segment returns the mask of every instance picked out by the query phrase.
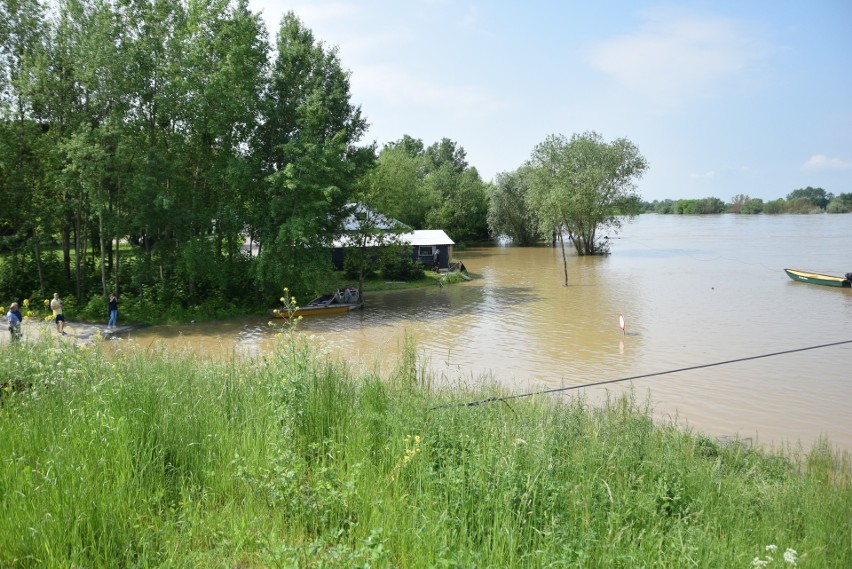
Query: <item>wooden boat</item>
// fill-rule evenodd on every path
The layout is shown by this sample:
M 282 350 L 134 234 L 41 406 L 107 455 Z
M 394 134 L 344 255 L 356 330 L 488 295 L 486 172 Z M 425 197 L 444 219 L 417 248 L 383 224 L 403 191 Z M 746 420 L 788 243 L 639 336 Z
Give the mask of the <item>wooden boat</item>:
M 807 283 L 820 285 L 847 288 L 852 287 L 852 272 L 843 277 L 821 274 L 792 269 L 784 269 L 787 274 L 792 280 Z
M 318 315 L 328 315 L 345 313 L 364 306 L 360 301 L 357 289 L 349 287 L 347 288 L 338 290 L 333 293 L 320 296 L 310 301 L 307 305 L 298 307 L 292 311 L 285 309 L 274 309 L 272 315 L 277 318 L 289 318 L 301 316 Z

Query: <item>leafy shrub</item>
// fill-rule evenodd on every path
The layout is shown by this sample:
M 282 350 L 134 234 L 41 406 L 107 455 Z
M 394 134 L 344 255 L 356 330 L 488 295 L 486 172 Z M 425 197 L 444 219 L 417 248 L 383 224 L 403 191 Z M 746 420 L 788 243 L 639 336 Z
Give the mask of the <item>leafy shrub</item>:
M 352 279 L 356 279 L 360 276 L 362 252 L 356 249 L 351 249 L 346 252 L 343 263 L 343 271 L 347 278 Z M 377 266 L 376 256 L 367 252 L 366 261 L 364 264 L 364 275 L 367 279 L 374 274 Z
M 382 263 L 382 271 L 383 275 L 386 279 L 407 281 L 422 278 L 424 274 L 424 267 L 420 262 L 412 259 L 406 255 L 393 255 L 385 258 Z
M 741 206 L 740 213 L 745 214 L 757 214 L 762 212 L 764 208 L 764 203 L 762 199 L 756 198 L 758 199 L 751 199 L 746 202 Z
M 767 202 L 764 207 L 763 212 L 767 214 L 779 214 L 786 213 L 787 209 L 787 204 L 783 197 L 775 200 Z
M 827 205 L 826 210 L 827 213 L 847 213 L 852 212 L 852 207 L 849 206 L 837 199 L 834 199 Z

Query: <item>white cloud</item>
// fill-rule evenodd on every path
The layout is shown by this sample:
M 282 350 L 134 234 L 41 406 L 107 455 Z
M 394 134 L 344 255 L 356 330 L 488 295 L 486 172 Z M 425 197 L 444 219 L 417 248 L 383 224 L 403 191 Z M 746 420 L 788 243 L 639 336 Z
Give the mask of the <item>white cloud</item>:
M 658 104 L 675 106 L 695 97 L 719 94 L 725 80 L 742 75 L 756 61 L 765 57 L 768 51 L 756 30 L 747 30 L 735 21 L 717 17 L 703 18 L 665 13 L 652 16 L 639 31 L 611 38 L 594 46 L 591 51 L 591 63 L 629 89 L 642 94 Z
M 852 162 L 847 162 L 837 158 L 829 158 L 824 155 L 813 155 L 800 167 L 804 171 L 816 171 L 839 170 L 847 170 L 852 169 Z
M 716 177 L 716 173 L 713 169 L 704 173 L 695 173 L 688 175 L 692 179 L 712 179 Z

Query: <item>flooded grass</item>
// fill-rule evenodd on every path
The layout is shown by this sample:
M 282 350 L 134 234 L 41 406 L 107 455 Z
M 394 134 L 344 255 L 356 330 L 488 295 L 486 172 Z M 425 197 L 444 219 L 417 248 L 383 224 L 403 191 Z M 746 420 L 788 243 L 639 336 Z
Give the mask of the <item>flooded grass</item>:
M 658 566 L 742 567 L 757 566 L 852 567 L 852 485 L 848 458 L 838 459 L 826 441 L 802 455 L 772 453 L 738 444 L 724 444 L 671 425 L 654 425 L 648 408 L 629 398 L 614 399 L 598 409 L 578 399 L 518 400 L 473 406 L 452 404 L 498 395 L 487 389 L 434 390 L 418 371 L 413 349 L 393 377 L 353 376 L 343 367 L 310 353 L 284 336 L 272 355 L 223 363 L 153 350 L 116 353 L 45 340 L 0 348 L 0 380 L 5 386 L 0 407 L 0 567 L 427 567 Z

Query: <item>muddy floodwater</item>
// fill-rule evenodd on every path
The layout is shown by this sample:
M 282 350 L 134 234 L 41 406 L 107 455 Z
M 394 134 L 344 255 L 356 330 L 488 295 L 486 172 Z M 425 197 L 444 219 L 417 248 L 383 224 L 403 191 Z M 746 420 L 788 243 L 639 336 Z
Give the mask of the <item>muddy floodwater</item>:
M 649 397 L 657 418 L 672 419 L 713 436 L 738 436 L 762 445 L 810 445 L 824 434 L 841 450 L 852 450 L 852 343 L 825 346 L 852 340 L 852 290 L 791 282 L 782 269 L 789 268 L 839 275 L 852 271 L 852 215 L 670 216 L 642 215 L 611 240 L 610 257 L 581 258 L 568 251 L 568 287 L 563 286 L 562 258 L 558 248 L 472 247 L 454 254 L 477 277 L 471 282 L 443 287 L 370 294 L 367 309 L 338 316 L 306 318 L 298 328 L 317 345 L 357 367 L 387 371 L 395 366 L 406 335 L 415 341 L 421 364 L 430 368 L 438 382 L 494 381 L 517 393 L 682 370 L 621 383 L 564 392 L 562 398 L 583 395 L 592 401 L 631 388 L 642 401 Z M 154 327 L 123 334 L 116 342 L 144 346 L 157 344 L 214 355 L 259 354 L 272 349 L 276 330 L 269 328 L 266 317 L 215 323 Z

